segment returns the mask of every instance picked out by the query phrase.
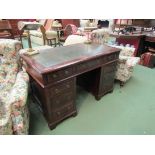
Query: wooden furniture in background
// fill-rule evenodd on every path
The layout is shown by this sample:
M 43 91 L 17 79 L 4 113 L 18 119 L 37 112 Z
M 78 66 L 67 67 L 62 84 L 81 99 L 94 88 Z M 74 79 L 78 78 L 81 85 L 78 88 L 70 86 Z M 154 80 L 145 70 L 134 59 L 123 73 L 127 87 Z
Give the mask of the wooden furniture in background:
M 46 36 L 46 31 L 43 25 L 39 27 L 41 28 L 40 29 L 42 33 L 44 44 L 45 46 L 47 40 L 47 44 L 51 46 L 54 45 L 56 48 L 56 38 L 52 37 L 50 37 L 50 38 Z
M 80 25 L 80 20 L 78 19 L 60 19 L 60 21 L 64 29 L 66 26 L 66 25 L 71 24 L 75 25 L 77 27 L 81 26 Z
M 118 32 L 118 35 L 120 33 L 121 29 L 124 29 L 126 27 L 131 26 L 133 22 L 132 19 L 115 19 L 114 24 L 114 26 L 113 31 L 116 32 L 114 31 Z M 116 30 L 117 27 L 118 30 Z
M 23 54 L 21 56 L 27 65 L 25 67 L 31 78 L 32 93 L 36 101 L 38 102 L 42 109 L 45 117 L 47 121 L 50 128 L 51 129 L 55 128 L 57 124 L 68 117 L 74 115 L 74 117 L 77 113 L 75 102 L 76 96 L 76 83 L 84 87 L 94 95 L 97 100 L 98 100 L 107 93 L 113 91 L 113 87 L 116 68 L 117 63 L 119 55 L 120 49 L 110 47 L 105 45 L 91 44 L 76 44 L 72 45 L 49 49 L 44 50 L 40 50 L 38 54 L 30 57 Z
M 14 39 L 14 34 L 13 36 L 12 28 L 9 21 L 7 20 L 0 20 L 0 38 L 7 38 Z
M 12 28 L 12 30 L 14 37 L 19 37 L 22 32 L 19 31 L 18 26 L 18 22 L 21 21 L 35 21 L 35 19 L 8 19 L 9 22 Z
M 122 44 L 124 45 L 129 44 L 134 46 L 135 48 L 134 56 L 138 57 L 139 56 L 143 53 L 144 49 L 144 46 L 145 34 L 133 34 L 129 35 L 119 34 L 111 34 L 112 37 L 116 37 L 116 42 L 118 42 L 118 44 Z

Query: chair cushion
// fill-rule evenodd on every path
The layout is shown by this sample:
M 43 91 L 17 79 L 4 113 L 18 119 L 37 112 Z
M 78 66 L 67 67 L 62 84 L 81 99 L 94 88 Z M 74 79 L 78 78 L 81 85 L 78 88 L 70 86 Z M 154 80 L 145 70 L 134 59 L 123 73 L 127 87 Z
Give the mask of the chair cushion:
M 71 44 L 84 43 L 87 39 L 87 37 L 85 36 L 73 35 L 69 35 L 71 36 L 68 36 L 64 44 L 64 46 L 71 45 Z
M 133 66 L 133 67 L 137 64 L 139 63 L 140 59 L 139 57 L 128 57 L 127 64 L 129 66 Z
M 31 30 L 30 33 L 30 35 L 37 37 L 42 38 L 42 33 L 39 31 L 35 30 Z
M 55 31 L 49 30 L 47 31 L 46 32 L 46 37 L 49 38 L 57 38 L 57 32 Z

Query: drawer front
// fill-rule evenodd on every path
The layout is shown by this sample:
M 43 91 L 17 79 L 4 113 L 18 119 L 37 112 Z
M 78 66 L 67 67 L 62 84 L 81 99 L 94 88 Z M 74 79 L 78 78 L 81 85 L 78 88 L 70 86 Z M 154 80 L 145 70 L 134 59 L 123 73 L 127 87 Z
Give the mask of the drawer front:
M 55 120 L 59 120 L 64 118 L 75 110 L 75 108 L 73 104 L 69 105 L 68 105 L 52 113 L 54 121 Z
M 53 72 L 47 75 L 47 81 L 50 82 L 54 82 L 68 77 L 73 74 L 73 68 L 71 67 L 70 67 L 57 71 Z
M 73 91 L 75 87 L 75 84 L 74 79 L 71 79 L 64 81 L 58 84 L 57 84 L 51 88 L 50 89 L 50 94 L 53 98 L 53 96 L 57 96 L 58 95 L 69 91 Z
M 108 81 L 111 82 L 112 80 L 112 83 L 115 77 L 115 72 L 109 72 L 108 74 L 107 72 L 105 76 L 103 76 L 103 81 L 104 83 L 108 83 Z
M 114 63 L 109 64 L 105 66 L 104 65 L 103 72 L 106 73 L 115 72 L 117 68 L 117 62 L 112 62 Z
M 51 105 L 52 111 L 56 109 L 59 109 L 67 105 L 73 104 L 75 99 L 74 92 L 70 91 L 72 92 L 67 92 L 57 96 L 51 97 L 50 101 L 51 99 Z
M 62 69 L 61 70 L 50 73 L 47 76 L 47 81 L 50 82 L 55 82 L 60 80 L 71 76 L 72 75 L 78 74 L 82 72 L 84 72 L 88 70 L 91 70 L 91 68 L 95 68 L 96 67 L 101 66 L 106 63 L 110 61 L 113 61 L 117 59 L 119 54 L 120 53 L 111 53 L 113 54 L 109 54 L 109 55 L 94 59 L 95 60 L 92 60 L 84 62 L 81 63 L 72 67 L 69 67 Z
M 77 66 L 76 69 L 77 72 L 84 72 L 85 70 L 89 70 L 89 69 L 97 67 L 95 66 L 99 66 L 103 65 L 103 64 L 108 62 L 111 61 L 116 60 L 118 58 L 118 54 L 116 53 L 112 54 L 110 54 L 110 55 L 95 59 L 96 60 L 90 60 L 92 61 L 82 63 Z
M 77 72 L 84 72 L 84 71 L 89 69 L 92 68 L 93 68 L 101 64 L 101 60 L 99 58 L 98 60 L 94 60 L 87 62 L 79 64 L 76 68 Z
M 102 64 L 105 63 L 110 62 L 108 61 L 113 61 L 117 59 L 118 59 L 119 55 L 119 53 L 112 53 L 114 54 L 110 54 L 106 56 L 105 55 L 102 59 L 101 57 Z
M 111 61 L 116 59 L 117 57 L 116 56 L 118 55 L 114 54 L 111 54 L 107 56 L 107 61 Z

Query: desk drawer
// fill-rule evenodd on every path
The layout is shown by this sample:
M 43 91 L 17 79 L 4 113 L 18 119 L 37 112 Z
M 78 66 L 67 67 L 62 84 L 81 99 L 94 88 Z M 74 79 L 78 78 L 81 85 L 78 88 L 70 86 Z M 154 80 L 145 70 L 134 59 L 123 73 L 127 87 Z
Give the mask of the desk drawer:
M 67 105 L 73 104 L 74 103 L 75 95 L 74 97 L 74 92 L 68 92 L 64 93 L 60 95 L 52 97 L 51 98 L 51 108 L 54 109 L 59 109 Z
M 109 81 L 113 81 L 115 76 L 115 72 L 108 72 L 110 73 L 106 73 L 105 77 L 104 75 L 103 78 L 104 83 Z
M 48 82 L 54 82 L 65 78 L 68 77 L 73 74 L 73 68 L 71 67 L 70 67 L 57 71 L 53 72 L 47 75 L 47 78 Z
M 103 61 L 99 58 L 100 59 L 93 60 L 79 64 L 76 68 L 77 72 L 85 72 L 83 71 L 88 70 L 95 67 L 100 65 L 102 62 Z
M 57 120 L 62 119 L 71 113 L 75 110 L 75 108 L 73 104 L 69 104 L 71 105 L 68 105 L 54 112 L 53 113 L 53 119 Z
M 51 88 L 49 88 L 50 90 L 50 94 L 53 98 L 53 96 L 61 94 L 69 91 L 73 91 L 75 86 L 75 84 L 74 86 L 75 83 L 74 79 L 68 79 L 70 80 L 66 80 L 58 84 L 57 84 Z
M 106 73 L 115 72 L 117 67 L 117 62 L 118 61 L 114 62 L 103 67 L 103 72 Z

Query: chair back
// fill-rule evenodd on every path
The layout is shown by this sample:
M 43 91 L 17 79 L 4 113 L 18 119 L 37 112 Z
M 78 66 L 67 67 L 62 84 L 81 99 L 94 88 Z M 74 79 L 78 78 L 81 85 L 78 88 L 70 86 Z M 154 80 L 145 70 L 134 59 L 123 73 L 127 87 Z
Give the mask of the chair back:
M 76 34 L 76 33 L 78 29 L 75 25 L 71 24 L 70 24 L 66 25 L 66 26 L 64 30 L 64 36 L 67 36 Z
M 45 30 L 51 30 L 52 24 L 54 20 L 52 19 L 47 19 L 44 26 Z
M 17 41 L 18 40 L 8 39 L 0 39 L 0 55 L 1 55 L 5 58 L 3 59 L 8 59 L 9 61 L 17 59 L 16 60 L 19 58 L 19 54 L 18 52 L 21 48 L 21 42 Z
M 46 31 L 44 26 L 40 26 L 40 30 L 42 33 L 44 44 L 45 46 L 46 40 Z

